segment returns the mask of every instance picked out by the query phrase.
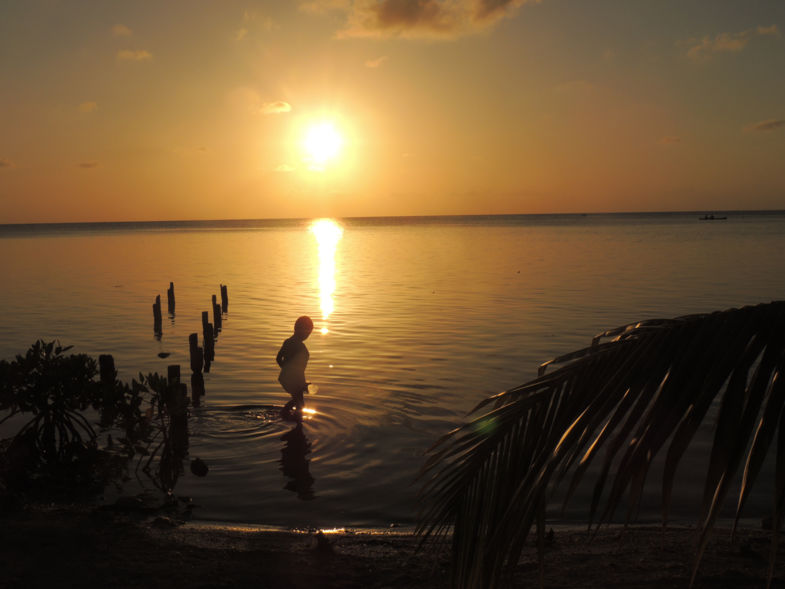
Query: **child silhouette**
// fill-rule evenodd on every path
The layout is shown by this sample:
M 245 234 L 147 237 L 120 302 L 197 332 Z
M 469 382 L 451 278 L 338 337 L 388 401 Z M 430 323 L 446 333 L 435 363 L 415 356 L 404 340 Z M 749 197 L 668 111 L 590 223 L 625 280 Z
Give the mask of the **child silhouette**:
M 293 397 L 284 407 L 282 414 L 291 413 L 294 407 L 294 414 L 298 420 L 302 420 L 302 410 L 304 406 L 304 393 L 307 389 L 308 383 L 305 379 L 305 370 L 309 357 L 308 349 L 303 342 L 307 339 L 313 330 L 313 321 L 307 316 L 301 316 L 295 322 L 293 335 L 284 341 L 276 357 L 276 362 L 281 368 L 278 380 L 284 389 Z

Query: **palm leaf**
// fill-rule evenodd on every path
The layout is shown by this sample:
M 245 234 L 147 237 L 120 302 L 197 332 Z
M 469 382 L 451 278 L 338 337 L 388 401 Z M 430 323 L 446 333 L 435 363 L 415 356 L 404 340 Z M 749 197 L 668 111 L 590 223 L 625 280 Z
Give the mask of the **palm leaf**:
M 712 406 L 719 407 L 699 515 L 701 525 L 693 579 L 718 513 L 742 464 L 744 473 L 737 505 L 737 520 L 773 443 L 777 446 L 777 480 L 772 483 L 774 534 L 782 527 L 785 494 L 785 301 L 713 313 L 630 324 L 599 334 L 588 347 L 542 364 L 537 379 L 484 400 L 471 413 L 477 416 L 443 437 L 430 449 L 422 473 L 424 506 L 417 532 L 425 538 L 452 535 L 454 587 L 496 587 L 503 583 L 518 561 L 533 526 L 542 534 L 544 506 L 567 474 L 571 474 L 564 504 L 586 477 L 590 464 L 604 452 L 588 509 L 588 524 L 609 522 L 622 504 L 627 503 L 627 521 L 634 518 L 653 459 L 667 446 L 662 484 L 664 525 L 667 521 L 676 469 Z

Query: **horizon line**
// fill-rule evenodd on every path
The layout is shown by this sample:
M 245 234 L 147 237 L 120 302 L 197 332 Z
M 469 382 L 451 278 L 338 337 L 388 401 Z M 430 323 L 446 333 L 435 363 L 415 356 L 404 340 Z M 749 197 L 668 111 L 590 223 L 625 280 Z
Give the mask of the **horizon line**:
M 300 222 L 323 218 L 330 218 L 340 220 L 401 219 L 476 218 L 574 216 L 634 215 L 708 214 L 714 214 L 785 213 L 785 209 L 702 209 L 698 210 L 625 211 L 524 213 L 482 213 L 478 214 L 464 213 L 413 215 L 376 215 L 287 217 L 234 218 L 214 219 L 169 219 L 82 221 L 42 221 L 7 223 L 0 223 L 0 227 L 49 226 L 84 225 L 160 224 L 164 223 L 181 224 L 216 223 L 280 222 Z

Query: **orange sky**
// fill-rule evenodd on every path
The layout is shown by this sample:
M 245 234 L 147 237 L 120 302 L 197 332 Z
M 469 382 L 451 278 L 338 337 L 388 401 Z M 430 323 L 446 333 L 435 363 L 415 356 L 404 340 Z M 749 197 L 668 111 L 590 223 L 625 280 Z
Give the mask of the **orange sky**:
M 636 2 L 568 0 L 321 0 L 306 2 L 189 1 L 116 3 L 81 1 L 28 0 L 0 6 L 0 223 L 345 216 L 744 209 L 785 209 L 785 4 L 781 1 L 653 0 Z M 318 165 L 304 145 L 310 128 L 327 121 L 341 138 L 336 155 Z

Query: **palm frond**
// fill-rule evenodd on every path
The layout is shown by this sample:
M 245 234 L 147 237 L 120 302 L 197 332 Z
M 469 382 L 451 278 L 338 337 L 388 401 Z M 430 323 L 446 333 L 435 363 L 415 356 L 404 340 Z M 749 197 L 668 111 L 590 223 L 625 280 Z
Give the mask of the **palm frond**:
M 635 517 L 653 458 L 667 446 L 662 484 L 663 522 L 667 522 L 676 468 L 714 404 L 718 411 L 699 515 L 701 531 L 693 578 L 717 515 L 740 468 L 744 472 L 737 504 L 737 520 L 773 443 L 777 443 L 777 480 L 772 483 L 775 537 L 781 525 L 785 498 L 785 301 L 713 313 L 630 324 L 597 335 L 590 346 L 543 364 L 536 379 L 481 402 L 471 413 L 478 415 L 439 440 L 430 450 L 422 473 L 424 506 L 418 531 L 424 538 L 452 533 L 453 581 L 456 587 L 497 587 L 516 564 L 533 526 L 541 530 L 545 503 L 567 474 L 572 476 L 566 492 L 567 501 L 595 459 L 601 460 L 587 516 L 589 526 L 609 521 L 626 500 L 628 521 Z

